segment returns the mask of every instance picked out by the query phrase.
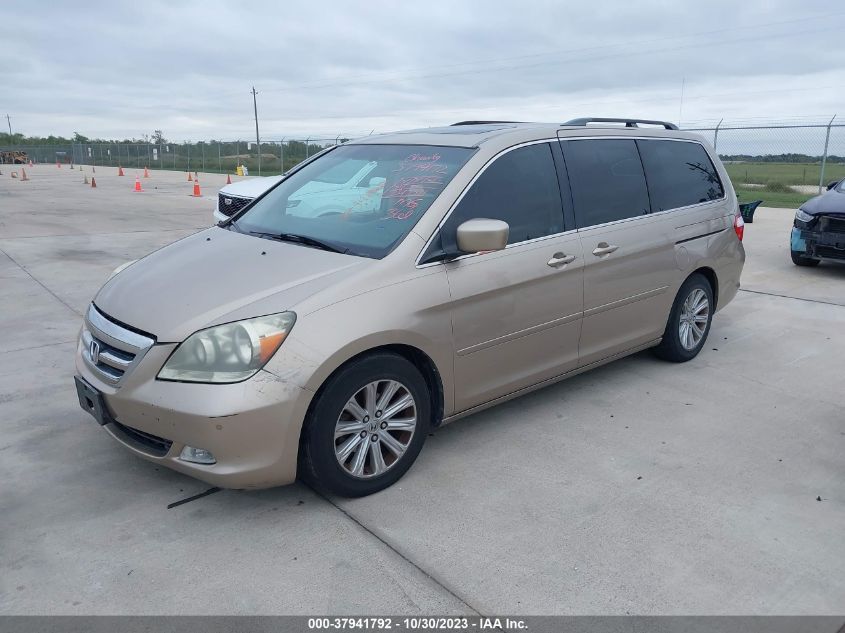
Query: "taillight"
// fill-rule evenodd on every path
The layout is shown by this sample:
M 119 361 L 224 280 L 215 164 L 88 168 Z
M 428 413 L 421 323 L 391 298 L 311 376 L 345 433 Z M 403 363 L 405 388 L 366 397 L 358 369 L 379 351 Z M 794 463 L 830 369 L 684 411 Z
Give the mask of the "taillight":
M 743 240 L 745 223 L 740 212 L 737 210 L 734 221 L 733 226 L 736 234 L 741 242 Z

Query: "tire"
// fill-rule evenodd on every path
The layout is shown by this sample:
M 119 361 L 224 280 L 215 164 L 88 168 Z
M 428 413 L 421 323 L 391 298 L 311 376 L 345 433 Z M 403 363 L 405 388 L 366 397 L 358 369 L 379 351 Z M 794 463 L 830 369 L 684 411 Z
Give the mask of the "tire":
M 653 351 L 659 358 L 673 362 L 686 362 L 696 357 L 707 340 L 712 321 L 714 302 L 713 291 L 707 279 L 699 274 L 693 274 L 682 285 L 674 301 L 661 343 Z M 706 316 L 706 321 L 690 322 L 689 318 Z M 682 317 L 687 324 L 682 335 Z M 702 298 L 706 300 L 706 306 L 701 310 Z
M 798 266 L 813 267 L 820 265 L 820 260 L 807 257 L 803 256 L 800 252 L 792 250 L 791 253 L 791 258 L 793 263 Z
M 320 391 L 307 416 L 301 440 L 299 469 L 301 478 L 321 491 L 344 497 L 361 497 L 383 490 L 402 477 L 419 455 L 432 423 L 429 389 L 420 371 L 402 356 L 387 352 L 381 352 L 365 356 L 351 362 L 331 376 Z M 389 410 L 406 402 L 409 396 L 413 403 L 388 415 Z M 370 397 L 369 385 L 374 385 L 375 395 Z M 412 429 L 408 430 L 412 418 L 415 422 Z M 384 426 L 396 424 L 393 429 Z

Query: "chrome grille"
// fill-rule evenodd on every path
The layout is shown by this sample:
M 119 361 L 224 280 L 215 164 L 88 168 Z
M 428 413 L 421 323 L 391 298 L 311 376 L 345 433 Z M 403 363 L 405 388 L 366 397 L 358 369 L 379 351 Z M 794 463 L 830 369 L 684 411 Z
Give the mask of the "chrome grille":
M 85 318 L 85 326 L 82 331 L 83 357 L 88 366 L 105 382 L 111 385 L 118 385 L 121 381 L 137 364 L 156 340 L 152 337 L 129 329 L 113 321 L 91 304 Z
M 234 196 L 227 194 L 219 193 L 218 202 L 218 210 L 225 216 L 230 217 L 252 202 L 254 198 L 247 198 Z

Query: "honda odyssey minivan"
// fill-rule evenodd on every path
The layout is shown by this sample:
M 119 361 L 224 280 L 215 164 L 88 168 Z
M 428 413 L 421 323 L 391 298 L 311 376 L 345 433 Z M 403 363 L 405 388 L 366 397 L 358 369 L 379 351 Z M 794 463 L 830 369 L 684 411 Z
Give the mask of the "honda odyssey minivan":
M 165 247 L 117 272 L 97 293 L 85 316 L 76 356 L 78 401 L 113 437 L 137 455 L 220 487 L 259 488 L 290 483 L 299 477 L 330 493 L 349 496 L 369 495 L 394 483 L 411 467 L 431 429 L 500 402 L 646 348 L 670 362 L 693 360 L 705 344 L 714 314 L 736 296 L 744 260 L 743 225 L 730 180 L 711 146 L 669 123 L 621 119 L 578 119 L 565 124 L 477 122 L 373 136 L 332 148 L 298 166 L 248 206 L 216 225 Z M 294 202 L 317 190 L 323 205 L 337 191 L 331 213 L 298 215 Z M 367 186 L 327 190 L 322 184 L 335 174 L 362 173 Z

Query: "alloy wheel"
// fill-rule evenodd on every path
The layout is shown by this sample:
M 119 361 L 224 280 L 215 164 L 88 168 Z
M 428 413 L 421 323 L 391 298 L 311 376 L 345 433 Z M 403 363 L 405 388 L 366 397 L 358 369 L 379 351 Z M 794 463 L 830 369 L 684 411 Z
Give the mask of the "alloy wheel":
M 388 471 L 399 462 L 409 446 L 417 425 L 417 409 L 415 400 L 407 387 L 396 380 L 378 380 L 369 383 L 357 391 L 345 404 L 336 423 L 334 437 L 336 459 L 346 473 L 356 478 L 365 479 L 378 476 Z
M 681 345 L 688 351 L 695 350 L 704 337 L 709 319 L 710 310 L 709 301 L 706 293 L 700 288 L 695 288 L 687 297 L 682 306 L 679 322 L 679 337 Z

